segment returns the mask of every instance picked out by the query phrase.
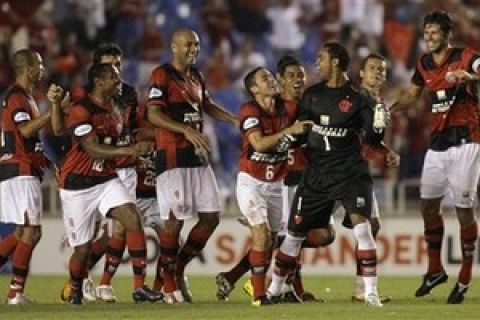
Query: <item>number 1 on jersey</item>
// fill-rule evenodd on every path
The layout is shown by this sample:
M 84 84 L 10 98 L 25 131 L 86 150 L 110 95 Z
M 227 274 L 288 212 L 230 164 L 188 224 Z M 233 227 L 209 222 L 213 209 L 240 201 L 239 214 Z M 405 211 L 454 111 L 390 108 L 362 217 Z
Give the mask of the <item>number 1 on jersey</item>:
M 323 139 L 325 143 L 325 151 L 331 151 L 331 148 L 328 137 L 327 136 L 323 136 Z

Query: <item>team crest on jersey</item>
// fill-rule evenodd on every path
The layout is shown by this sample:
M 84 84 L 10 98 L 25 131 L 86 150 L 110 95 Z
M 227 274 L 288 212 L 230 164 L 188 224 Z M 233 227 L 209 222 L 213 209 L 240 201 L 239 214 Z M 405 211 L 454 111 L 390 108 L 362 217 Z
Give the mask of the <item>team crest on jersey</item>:
M 163 93 L 161 89 L 153 87 L 153 88 L 150 89 L 149 94 L 149 99 L 158 98 L 162 97 L 163 95 Z
M 349 100 L 345 99 L 341 100 L 343 101 L 340 101 L 339 105 L 338 105 L 341 112 L 347 113 L 350 112 L 352 105 L 352 104 Z
M 330 116 L 328 115 L 320 115 L 320 124 L 323 125 L 329 125 L 330 120 Z
M 244 130 L 248 130 L 258 125 L 259 124 L 259 120 L 258 118 L 250 117 L 243 122 L 243 128 Z

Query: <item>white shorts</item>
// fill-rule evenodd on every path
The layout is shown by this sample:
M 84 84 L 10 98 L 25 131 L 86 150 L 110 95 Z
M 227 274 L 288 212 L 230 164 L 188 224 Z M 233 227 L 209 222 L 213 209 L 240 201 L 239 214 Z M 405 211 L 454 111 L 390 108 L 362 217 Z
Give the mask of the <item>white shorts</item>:
M 163 226 L 163 220 L 161 220 L 159 211 L 158 202 L 156 198 L 136 198 L 136 204 L 138 209 L 142 217 L 144 227 L 149 227 L 154 228 L 158 226 Z
M 237 186 L 236 190 L 237 200 L 241 212 L 246 218 L 251 226 L 257 225 L 265 223 L 273 233 L 281 230 L 282 226 L 282 181 L 270 182 L 265 182 L 257 179 L 244 172 L 240 172 L 237 177 Z
M 0 183 L 0 221 L 3 223 L 10 223 L 20 225 L 26 225 L 37 226 L 41 224 L 41 220 L 43 208 L 43 201 L 42 197 L 41 184 L 38 178 L 31 176 L 18 176 L 1 182 Z
M 205 167 L 185 168 L 176 168 L 165 171 L 156 178 L 156 191 L 161 220 L 168 220 L 171 211 L 177 219 L 182 220 L 188 219 L 193 217 L 199 212 L 220 212 L 220 204 L 219 189 L 211 165 Z
M 133 167 L 125 167 L 127 168 L 122 168 L 116 169 L 116 172 L 119 178 L 126 188 L 129 193 L 132 197 L 134 200 L 136 197 L 137 177 L 137 173 L 135 168 Z
M 70 190 L 60 189 L 60 195 L 63 211 L 63 218 L 65 227 L 69 240 L 70 246 L 75 247 L 86 243 L 94 238 L 95 222 L 99 212 L 104 218 L 111 209 L 118 207 L 127 203 L 135 203 L 134 199 L 132 198 L 119 178 L 115 178 L 104 183 L 82 190 Z
M 422 171 L 420 193 L 422 199 L 432 199 L 444 197 L 448 189 L 452 190 L 455 206 L 462 208 L 470 208 L 474 206 L 476 195 L 477 185 L 480 174 L 480 145 L 475 143 L 471 143 L 458 146 L 452 147 L 444 151 L 438 151 L 428 150 L 426 154 Z

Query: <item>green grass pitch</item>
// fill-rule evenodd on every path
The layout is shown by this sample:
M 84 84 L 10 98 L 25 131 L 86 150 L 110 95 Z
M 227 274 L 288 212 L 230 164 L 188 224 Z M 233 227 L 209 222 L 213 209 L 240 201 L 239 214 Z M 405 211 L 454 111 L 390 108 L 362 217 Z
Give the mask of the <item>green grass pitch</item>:
M 429 296 L 419 299 L 413 297 L 413 293 L 419 284 L 420 278 L 406 277 L 402 278 L 384 277 L 380 279 L 381 293 L 393 296 L 393 301 L 380 308 L 369 308 L 360 303 L 350 303 L 351 290 L 353 285 L 353 277 L 318 276 L 305 278 L 306 289 L 325 299 L 326 303 L 284 304 L 259 308 L 250 306 L 248 299 L 241 289 L 245 279 L 241 279 L 232 294 L 229 302 L 223 303 L 217 302 L 215 296 L 216 285 L 213 276 L 190 277 L 190 284 L 194 297 L 194 303 L 174 306 L 162 304 L 133 304 L 131 298 L 131 279 L 127 277 L 118 277 L 114 279 L 114 286 L 119 300 L 116 304 L 90 303 L 80 307 L 73 307 L 60 302 L 59 293 L 66 277 L 48 276 L 33 276 L 28 280 L 27 295 L 36 300 L 37 304 L 25 306 L 0 306 L 0 320 L 18 319 L 49 320 L 92 319 L 96 320 L 105 319 L 200 319 L 210 320 L 217 319 L 239 319 L 243 320 L 292 319 L 296 320 L 305 319 L 342 319 L 369 320 L 400 319 L 405 320 L 480 319 L 480 288 L 477 284 L 479 279 L 475 279 L 464 303 L 460 305 L 446 305 L 446 298 L 454 283 L 453 279 L 437 288 Z M 0 279 L 1 286 L 6 293 L 9 282 L 9 276 L 2 275 Z

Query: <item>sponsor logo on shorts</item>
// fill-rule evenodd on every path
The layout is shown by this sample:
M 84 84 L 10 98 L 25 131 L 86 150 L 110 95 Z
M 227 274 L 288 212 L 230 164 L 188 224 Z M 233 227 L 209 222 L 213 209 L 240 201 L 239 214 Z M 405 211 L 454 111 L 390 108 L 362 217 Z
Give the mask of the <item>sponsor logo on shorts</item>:
M 360 208 L 365 207 L 365 198 L 363 197 L 357 197 L 356 200 L 356 204 L 357 208 Z

